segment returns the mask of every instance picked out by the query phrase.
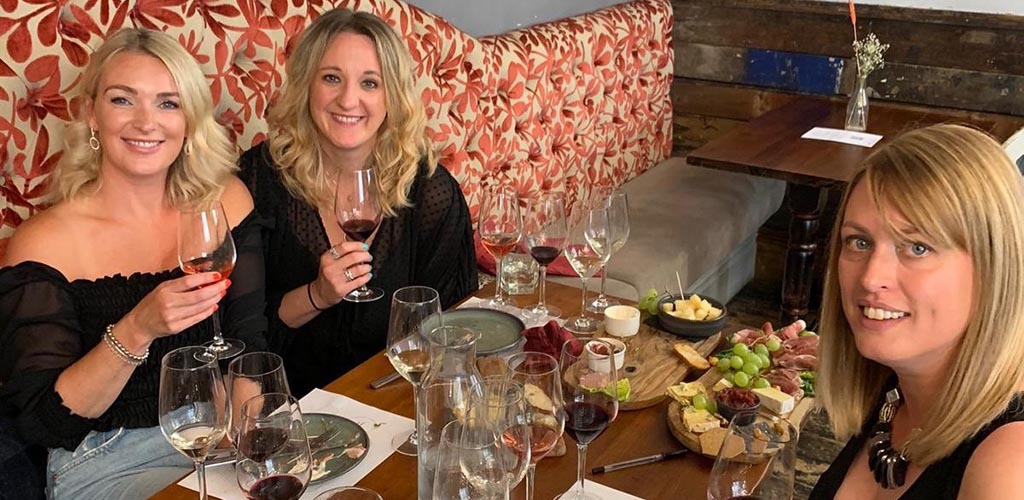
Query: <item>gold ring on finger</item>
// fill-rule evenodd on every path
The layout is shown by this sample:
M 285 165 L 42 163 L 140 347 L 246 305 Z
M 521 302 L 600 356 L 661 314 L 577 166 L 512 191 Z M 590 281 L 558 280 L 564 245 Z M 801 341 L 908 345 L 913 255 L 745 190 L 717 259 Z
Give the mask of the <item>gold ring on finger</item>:
M 354 281 L 355 279 L 350 270 L 351 269 L 345 269 L 344 273 L 348 281 Z

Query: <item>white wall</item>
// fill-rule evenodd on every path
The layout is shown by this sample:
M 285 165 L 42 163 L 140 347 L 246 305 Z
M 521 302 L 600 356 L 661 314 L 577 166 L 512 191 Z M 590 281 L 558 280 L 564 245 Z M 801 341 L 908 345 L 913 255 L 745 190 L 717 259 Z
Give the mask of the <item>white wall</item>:
M 888 5 L 902 7 L 909 7 L 986 13 L 1024 15 L 1024 0 L 856 0 L 858 4 Z M 848 0 L 826 0 L 829 1 L 847 3 Z
M 619 3 L 624 3 L 629 0 L 407 0 L 409 3 L 440 16 L 467 33 L 476 36 L 502 33 L 515 29 L 596 10 Z

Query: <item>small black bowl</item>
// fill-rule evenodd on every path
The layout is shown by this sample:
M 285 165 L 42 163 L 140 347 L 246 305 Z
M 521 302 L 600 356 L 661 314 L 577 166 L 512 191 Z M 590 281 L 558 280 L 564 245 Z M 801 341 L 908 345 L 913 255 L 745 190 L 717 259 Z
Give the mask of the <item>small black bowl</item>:
M 716 393 L 716 402 L 719 415 L 727 421 L 732 421 L 735 416 L 740 415 L 744 415 L 744 418 L 755 416 L 760 408 L 761 404 L 759 396 L 757 394 L 753 394 L 756 404 L 751 407 L 740 408 L 734 407 L 726 403 L 719 397 L 721 393 Z
M 688 320 L 675 317 L 663 311 L 663 304 L 680 299 L 679 295 L 665 295 L 658 300 L 658 320 L 663 330 L 684 337 L 709 337 L 722 330 L 726 323 L 728 312 L 724 304 L 713 298 L 701 296 L 714 307 L 722 310 L 722 314 L 718 318 L 709 321 L 701 320 Z M 688 298 L 693 294 L 687 293 L 684 297 Z

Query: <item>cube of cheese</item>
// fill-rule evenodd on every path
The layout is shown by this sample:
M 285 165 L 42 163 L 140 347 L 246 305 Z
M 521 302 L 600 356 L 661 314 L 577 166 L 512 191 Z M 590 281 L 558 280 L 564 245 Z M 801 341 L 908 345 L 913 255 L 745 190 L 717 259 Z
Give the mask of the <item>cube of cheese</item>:
M 753 392 L 759 396 L 762 406 L 779 415 L 783 415 L 792 411 L 795 405 L 795 401 L 792 396 L 772 387 L 767 388 L 753 389 Z
M 674 301 L 674 308 L 677 312 L 678 311 L 682 310 L 687 305 L 686 301 L 679 299 L 678 299 Z
M 722 310 L 718 308 L 712 307 L 711 307 L 709 311 L 706 319 L 710 321 L 716 319 L 721 316 L 722 312 Z
M 697 308 L 700 306 L 702 299 L 696 294 L 692 294 L 689 298 L 689 302 L 691 303 L 693 308 Z
M 662 311 L 669 313 L 673 311 L 674 311 L 674 307 L 672 303 L 670 302 L 664 302 L 666 303 L 662 303 Z
M 712 415 L 705 409 L 697 410 L 691 407 L 684 408 L 683 417 L 684 424 L 689 432 L 698 434 L 720 427 L 720 421 L 716 417 Z
M 713 391 L 717 393 L 718 392 L 726 388 L 730 388 L 734 387 L 734 384 L 730 382 L 726 379 L 722 377 L 713 387 Z

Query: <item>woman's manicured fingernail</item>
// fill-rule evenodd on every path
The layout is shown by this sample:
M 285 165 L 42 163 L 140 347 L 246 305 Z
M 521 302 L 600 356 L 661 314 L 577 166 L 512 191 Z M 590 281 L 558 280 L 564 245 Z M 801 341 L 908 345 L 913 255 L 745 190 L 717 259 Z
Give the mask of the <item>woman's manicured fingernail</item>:
M 368 275 L 371 280 L 373 276 L 373 274 L 371 271 Z
M 214 313 L 215 312 L 219 309 L 219 305 L 217 304 L 215 304 L 213 308 Z
M 226 279 L 225 286 L 226 288 L 231 286 L 232 282 L 229 278 L 227 281 Z
M 373 256 L 371 255 L 370 255 L 367 261 L 368 262 L 373 260 Z
M 362 246 L 364 251 L 368 250 L 369 248 L 369 246 L 365 243 L 363 243 Z
M 219 280 L 221 279 L 221 275 L 219 272 L 215 272 L 214 274 L 214 278 L 215 280 Z

